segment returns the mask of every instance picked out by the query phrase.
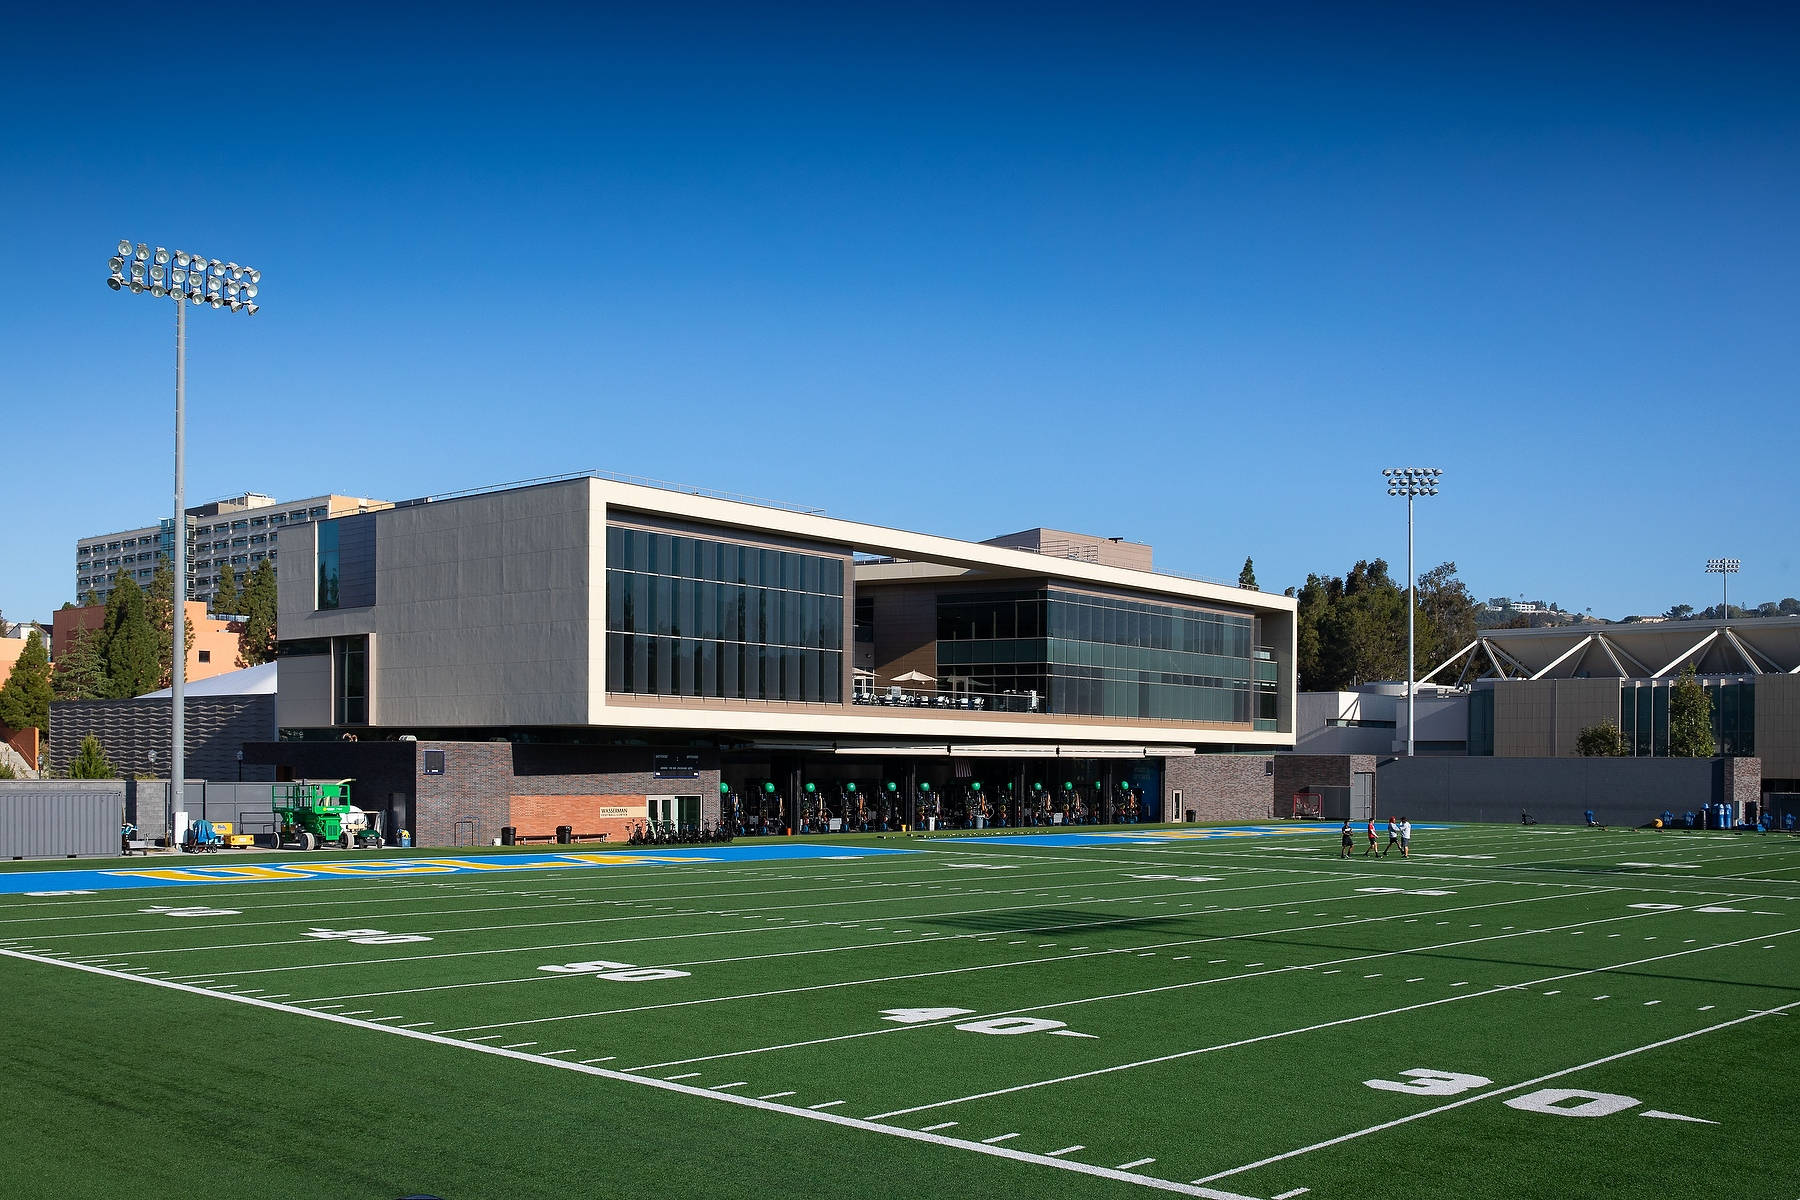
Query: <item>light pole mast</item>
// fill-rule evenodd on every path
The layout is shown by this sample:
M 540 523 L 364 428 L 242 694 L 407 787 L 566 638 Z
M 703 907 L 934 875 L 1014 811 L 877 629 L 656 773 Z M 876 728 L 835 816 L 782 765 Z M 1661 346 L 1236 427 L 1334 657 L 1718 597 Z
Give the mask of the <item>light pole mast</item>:
M 184 490 L 185 468 L 185 370 L 186 328 L 184 298 L 193 305 L 256 314 L 261 271 L 182 250 L 173 251 L 121 239 L 109 264 L 109 288 L 174 298 L 176 320 L 175 420 L 172 552 L 171 624 L 172 628 L 170 785 L 166 803 L 166 835 L 171 848 L 175 843 L 174 814 L 182 808 L 185 770 L 185 687 L 186 677 L 185 606 L 189 590 Z
M 1728 579 L 1730 574 L 1738 572 L 1742 562 L 1735 558 L 1715 558 L 1707 560 L 1706 573 L 1717 573 L 1721 575 L 1722 593 L 1721 622 L 1729 621 L 1728 590 Z
M 1415 681 L 1416 665 L 1415 642 L 1416 587 L 1414 561 L 1414 499 L 1420 496 L 1434 496 L 1438 493 L 1441 468 L 1409 468 L 1383 469 L 1388 494 L 1392 496 L 1403 495 L 1407 497 L 1408 559 L 1407 619 L 1408 637 L 1407 670 L 1407 728 L 1406 755 L 1411 758 L 1415 752 Z

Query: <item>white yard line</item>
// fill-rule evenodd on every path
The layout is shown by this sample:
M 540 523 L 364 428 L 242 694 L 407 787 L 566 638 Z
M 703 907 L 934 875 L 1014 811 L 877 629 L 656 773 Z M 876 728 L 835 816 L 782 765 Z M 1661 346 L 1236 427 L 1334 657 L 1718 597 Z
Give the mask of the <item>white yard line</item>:
M 1125 999 L 1310 970 L 1333 963 L 1355 963 L 1559 932 L 1568 926 L 1555 926 L 1542 930 L 1524 930 L 1389 951 L 1384 951 L 1316 963 L 1267 968 L 1129 991 L 1050 1002 L 1028 1007 L 984 1014 L 980 1019 L 1017 1015 L 1077 1005 Z M 790 1050 L 942 1027 L 977 1018 L 964 1015 L 937 1022 L 922 1022 L 723 1052 L 644 1065 L 633 1069 L 651 1070 L 673 1065 L 685 1065 L 749 1055 Z M 704 999 L 555 1017 L 535 1018 L 493 1026 L 473 1026 L 447 1032 L 465 1032 L 477 1029 L 598 1016 L 607 1016 L 711 1002 Z M 1102 951 L 1089 955 L 1027 960 L 1012 965 L 1027 965 L 1042 962 L 1066 962 L 1078 957 L 1094 957 L 1116 952 Z M 1596 919 L 1591 924 L 1665 914 L 1659 911 Z M 1539 896 L 1503 903 L 1526 903 L 1557 898 Z M 805 991 L 844 985 L 812 985 L 786 991 Z M 1341 967 L 1320 973 L 1326 975 L 1341 973 Z M 949 974 L 977 968 L 959 968 Z
M 810 1107 L 805 1109 L 575 1062 L 451 1038 L 438 1034 L 398 1028 L 251 997 L 213 992 L 173 981 L 152 979 L 0 948 L 0 955 L 122 980 L 142 986 L 158 987 L 341 1025 L 572 1072 L 643 1087 L 855 1129 L 900 1139 L 985 1155 L 1212 1200 L 1255 1200 L 1232 1192 L 1173 1181 L 1008 1148 L 875 1123 Z
M 455 1033 L 566 1021 L 751 999 L 759 999 L 851 987 L 1003 969 L 1019 966 L 1066 963 L 1079 958 L 1100 957 L 1133 952 L 1125 948 L 1092 951 L 1081 955 L 1065 954 L 920 972 L 769 990 L 621 1008 L 561 1014 L 462 1027 L 445 1031 Z M 1305 965 L 1268 968 L 1260 971 L 1165 986 L 1148 991 L 1172 990 L 1317 967 L 1339 962 L 1360 962 L 1428 949 L 1439 949 L 1532 935 L 1538 931 L 1519 931 L 1451 942 L 1411 950 L 1389 951 Z M 1158 949 L 1259 938 L 1325 929 L 1335 929 L 1354 924 L 1375 923 L 1395 919 L 1389 916 L 1330 923 L 1323 925 L 1293 927 L 1230 935 L 1220 935 L 1153 944 L 1151 948 Z M 1474 907 L 1524 904 L 1557 900 L 1566 897 L 1537 895 Z M 1667 910 L 1630 913 L 1625 916 L 1598 919 L 1584 924 L 1666 915 Z M 931 1028 L 944 1022 L 920 1024 L 874 1032 L 899 1032 L 909 1029 Z M 695 1062 L 754 1051 L 739 1051 L 678 1061 Z M 822 1041 L 843 1040 L 839 1036 L 797 1043 L 779 1048 L 817 1044 Z M 1144 994 L 1140 992 L 1120 993 L 1119 998 Z M 1091 1002 L 1087 1000 L 1058 1002 L 1059 1004 Z M 870 1036 L 866 1034 L 852 1034 L 841 1037 Z M 1099 997 L 1091 999 L 1104 999 L 1116 997 Z M 1570 928 L 1562 925 L 1553 929 Z
M 1725 1029 L 1800 1006 L 1800 1000 L 1787 1005 L 1681 1034 L 1536 1077 L 1519 1083 L 1482 1092 L 1476 1095 L 1353 1132 L 1207 1176 L 1194 1182 L 1205 1183 L 1235 1175 L 1469 1105 L 1533 1087 L 1546 1082 Z
M 1515 983 L 1511 983 L 1372 1013 L 1360 1014 L 1163 1055 L 1067 1075 L 874 1114 L 868 1119 L 879 1120 L 1087 1079 L 1324 1030 L 1533 987 L 1546 983 L 1593 975 L 1748 944 L 1767 934 L 1754 937 Z M 1796 928 L 1778 936 L 1799 932 Z

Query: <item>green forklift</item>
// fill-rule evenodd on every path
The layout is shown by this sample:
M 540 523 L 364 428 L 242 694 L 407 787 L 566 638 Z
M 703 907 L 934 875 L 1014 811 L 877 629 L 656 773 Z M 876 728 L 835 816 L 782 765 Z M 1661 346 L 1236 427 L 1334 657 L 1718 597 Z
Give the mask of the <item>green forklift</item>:
M 275 784 L 272 795 L 278 847 L 294 846 L 304 850 L 326 847 L 379 849 L 385 844 L 380 813 L 363 811 L 350 802 L 351 780 L 325 781 L 303 781 Z

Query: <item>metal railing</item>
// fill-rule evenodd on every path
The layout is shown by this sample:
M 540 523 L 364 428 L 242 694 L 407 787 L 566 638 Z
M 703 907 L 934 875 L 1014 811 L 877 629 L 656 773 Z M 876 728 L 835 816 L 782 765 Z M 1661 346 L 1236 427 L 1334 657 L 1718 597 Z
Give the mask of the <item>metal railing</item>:
M 858 705 L 942 710 L 1034 713 L 1046 711 L 1044 695 L 1033 691 L 979 694 L 943 692 L 887 686 L 879 688 L 858 688 L 852 692 L 852 703 Z

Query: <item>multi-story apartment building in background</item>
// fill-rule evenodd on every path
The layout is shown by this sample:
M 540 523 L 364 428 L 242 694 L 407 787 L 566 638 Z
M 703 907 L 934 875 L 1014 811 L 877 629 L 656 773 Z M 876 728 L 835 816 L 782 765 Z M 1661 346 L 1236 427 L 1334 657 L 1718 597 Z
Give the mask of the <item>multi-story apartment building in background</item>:
M 288 527 L 388 507 L 386 501 L 328 494 L 285 502 L 253 492 L 188 508 L 185 513 L 189 542 L 188 599 L 210 603 L 223 568 L 229 562 L 240 582 L 263 560 L 276 561 L 280 531 Z M 152 581 L 158 558 L 174 559 L 174 519 L 164 518 L 155 525 L 78 539 L 76 550 L 75 599 L 79 604 L 90 592 L 104 603 L 120 570 L 124 570 L 142 587 Z

